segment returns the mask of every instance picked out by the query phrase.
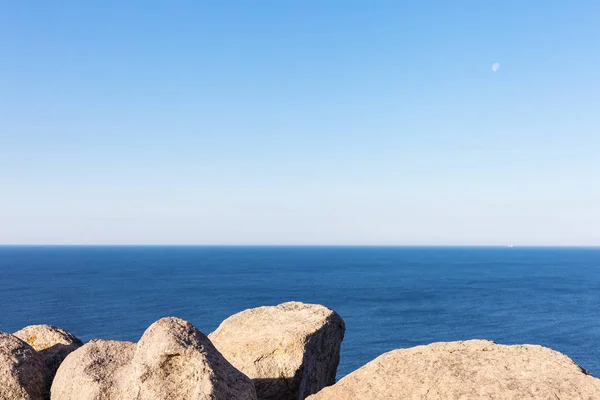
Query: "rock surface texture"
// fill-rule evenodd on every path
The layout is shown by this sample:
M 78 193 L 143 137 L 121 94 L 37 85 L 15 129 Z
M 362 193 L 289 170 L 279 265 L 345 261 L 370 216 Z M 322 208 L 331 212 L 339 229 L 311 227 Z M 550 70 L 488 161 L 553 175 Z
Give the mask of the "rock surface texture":
M 289 302 L 274 306 L 267 306 L 243 311 L 228 318 L 209 337 L 215 346 L 231 364 L 252 379 L 256 388 L 258 400 L 296 400 L 303 399 L 329 385 L 334 384 L 340 355 L 340 347 L 345 331 L 344 321 L 337 313 L 323 306 L 296 302 Z
M 36 350 L 45 363 L 47 390 L 49 391 L 52 382 L 58 368 L 67 355 L 83 345 L 81 341 L 70 333 L 60 328 L 49 325 L 33 325 L 24 328 L 13 334 L 17 337 L 26 342 Z
M 595 400 L 600 399 L 600 380 L 591 376 L 565 355 L 544 347 L 535 345 L 520 345 L 506 346 L 483 340 L 471 340 L 460 342 L 434 343 L 430 345 L 392 351 L 382 355 L 314 396 L 310 396 L 309 400 L 351 400 L 356 399 L 383 400 L 406 399 L 432 399 L 449 400 L 486 399 L 513 400 L 532 399 Z
M 106 341 L 92 341 L 69 355 L 58 370 L 52 388 L 51 394 L 53 400 L 209 400 L 256 400 L 256 393 L 251 380 L 232 366 L 214 347 L 207 337 L 186 321 L 170 317 L 161 319 L 149 327 L 137 344 L 124 342 Z
M 124 400 L 126 385 L 131 374 L 131 362 L 136 347 L 135 343 L 104 340 L 93 340 L 69 355 L 62 363 L 57 372 L 52 385 L 51 394 L 51 399 L 74 400 L 78 399 L 85 400 Z
M 179 399 L 183 400 L 202 399 L 230 399 L 249 400 L 256 399 L 256 394 L 250 379 L 232 366 L 215 348 L 208 338 L 188 322 L 177 318 L 163 318 L 149 327 L 137 345 L 133 361 L 133 378 L 131 388 L 134 388 L 132 399 L 147 400 L 160 400 Z
M 43 400 L 47 398 L 44 362 L 38 353 L 29 345 L 17 337 L 0 331 L 0 400 Z

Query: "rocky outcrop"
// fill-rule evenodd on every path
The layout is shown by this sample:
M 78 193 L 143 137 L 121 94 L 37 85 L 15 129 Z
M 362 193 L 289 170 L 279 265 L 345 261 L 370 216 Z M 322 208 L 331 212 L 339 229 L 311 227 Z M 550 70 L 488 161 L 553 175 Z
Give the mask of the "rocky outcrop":
M 344 322 L 338 314 L 324 306 L 294 302 L 290 302 L 274 306 L 261 307 L 244 311 L 234 315 L 225 320 L 209 338 L 230 363 L 253 380 L 256 388 L 258 399 L 293 400 L 303 399 L 329 385 L 334 384 L 340 355 L 340 346 L 344 336 L 345 328 Z
M 13 334 L 17 337 L 26 342 L 36 350 L 45 363 L 47 390 L 49 391 L 53 379 L 58 368 L 68 354 L 75 350 L 83 345 L 81 341 L 69 332 L 51 325 L 33 325 L 24 328 Z
M 312 400 L 347 400 L 442 399 L 446 400 L 459 399 L 570 399 L 600 400 L 600 380 L 591 376 L 565 355 L 544 347 L 535 345 L 520 345 L 506 346 L 483 340 L 471 340 L 460 342 L 436 343 L 430 345 L 392 351 L 379 357 L 342 379 L 336 384 L 308 398 Z
M 51 388 L 51 398 L 62 400 L 125 400 L 126 385 L 131 377 L 131 362 L 136 347 L 135 343 L 106 340 L 93 340 L 69 355 L 62 363 L 57 372 Z
M 232 366 L 214 347 L 207 337 L 186 321 L 176 318 L 163 318 L 149 327 L 137 344 L 124 342 L 104 341 L 92 341 L 69 355 L 58 370 L 51 391 L 53 400 L 195 400 L 207 399 L 216 400 L 256 400 L 256 394 L 251 380 Z
M 501 345 L 485 340 L 439 343 L 387 352 L 336 383 L 335 378 L 345 326 L 340 316 L 328 308 L 318 305 L 292 302 L 247 310 L 228 318 L 208 338 L 188 322 L 174 317 L 164 318 L 150 325 L 138 343 L 103 340 L 94 340 L 82 346 L 79 340 L 64 330 L 46 325 L 29 326 L 12 335 L 0 332 L 0 400 L 143 400 L 379 400 L 429 399 L 444 400 L 474 400 L 478 399 L 527 400 L 541 399 L 600 400 L 600 379 L 594 378 L 563 354 L 538 345 Z M 59 365 L 48 392 L 53 370 Z
M 47 398 L 44 363 L 40 355 L 29 345 L 17 337 L 0 331 L 0 400 L 43 400 Z

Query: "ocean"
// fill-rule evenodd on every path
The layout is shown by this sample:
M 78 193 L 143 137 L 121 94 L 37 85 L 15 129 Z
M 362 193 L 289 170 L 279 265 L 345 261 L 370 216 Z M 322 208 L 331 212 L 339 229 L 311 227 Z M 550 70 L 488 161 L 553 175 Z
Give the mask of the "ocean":
M 67 329 L 85 341 L 96 338 L 136 341 L 150 324 L 164 316 L 177 316 L 188 320 L 206 334 L 210 333 L 228 316 L 248 308 L 294 300 L 325 305 L 337 311 L 346 322 L 346 335 L 343 343 L 338 377 L 344 376 L 386 351 L 434 342 L 485 338 L 504 344 L 528 343 L 545 345 L 566 354 L 595 376 L 600 376 L 600 248 L 388 247 L 163 247 L 159 246 L 89 247 L 66 247 L 0 246 L 0 331 L 13 332 L 27 325 L 46 323 Z

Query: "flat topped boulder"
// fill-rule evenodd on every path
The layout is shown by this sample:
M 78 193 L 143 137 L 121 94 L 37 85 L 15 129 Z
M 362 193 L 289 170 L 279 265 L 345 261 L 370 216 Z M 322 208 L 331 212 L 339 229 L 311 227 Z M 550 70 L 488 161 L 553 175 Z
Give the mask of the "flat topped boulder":
M 235 400 L 256 400 L 256 393 L 251 380 L 231 365 L 214 347 L 207 337 L 186 321 L 176 318 L 171 317 L 161 319 L 150 326 L 137 344 L 128 342 L 94 340 L 70 354 L 58 369 L 51 391 L 52 400 Z
M 324 389 L 314 396 L 309 396 L 309 400 L 340 400 L 366 399 L 373 400 L 418 399 L 462 400 L 473 399 L 509 399 L 513 400 L 532 399 L 575 399 L 595 400 L 600 399 L 600 380 L 591 376 L 565 355 L 545 347 L 534 345 L 519 345 L 507 346 L 484 340 L 472 340 L 457 342 L 437 343 L 392 351 L 384 354 L 345 377 L 333 386 Z
M 288 302 L 275 306 L 267 306 L 246 310 L 227 318 L 209 338 L 228 361 L 254 381 L 259 399 L 295 400 L 304 398 L 335 382 L 336 372 L 339 363 L 340 347 L 345 331 L 344 321 L 337 313 L 321 305 Z
M 7 333 L 0 332 L 0 400 L 45 400 L 47 397 L 44 362 L 38 353 L 29 345 L 17 337 Z
M 83 342 L 70 333 L 60 328 L 50 325 L 33 325 L 24 328 L 13 334 L 17 337 L 26 342 L 38 352 L 45 364 L 47 387 L 48 391 L 58 368 L 67 355 L 83 345 Z

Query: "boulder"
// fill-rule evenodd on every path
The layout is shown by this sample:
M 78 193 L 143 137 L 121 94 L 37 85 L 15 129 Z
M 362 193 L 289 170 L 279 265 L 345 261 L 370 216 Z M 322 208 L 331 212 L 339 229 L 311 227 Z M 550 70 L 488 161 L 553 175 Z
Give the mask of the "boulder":
M 94 340 L 70 354 L 64 361 L 58 370 L 51 390 L 52 400 L 209 400 L 257 400 L 253 382 L 229 363 L 215 348 L 207 337 L 186 321 L 170 317 L 159 320 L 148 328 L 138 343 Z
M 66 357 L 70 353 L 83 345 L 81 341 L 70 333 L 62 329 L 49 325 L 33 325 L 24 328 L 13 334 L 17 337 L 26 342 L 38 352 L 45 364 L 47 388 L 49 390 L 53 379 L 59 366 Z
M 366 399 L 373 400 L 418 399 L 462 399 L 509 399 L 513 400 L 532 399 L 584 399 L 589 400 L 600 399 L 600 380 L 591 376 L 565 355 L 545 347 L 534 345 L 519 345 L 507 346 L 484 340 L 470 340 L 459 342 L 438 343 L 406 349 L 396 350 L 384 354 L 345 377 L 333 386 L 324 389 L 317 394 L 309 397 L 310 400 Z
M 136 347 L 135 343 L 106 340 L 93 340 L 68 355 L 58 369 L 51 388 L 51 399 L 58 400 L 125 400 L 125 386 L 131 374 L 131 362 Z
M 215 346 L 231 364 L 252 379 L 256 388 L 258 399 L 291 400 L 303 399 L 327 386 L 335 383 L 336 373 L 340 355 L 340 347 L 345 331 L 345 323 L 338 314 L 324 306 L 297 302 L 289 302 L 274 306 L 268 306 L 245 310 L 226 319 L 209 337 Z
M 250 379 L 232 366 L 215 348 L 208 338 L 188 322 L 177 318 L 170 317 L 159 320 L 148 328 L 138 343 L 133 361 L 133 377 L 129 387 L 134 389 L 131 399 L 141 400 L 162 400 L 177 399 L 184 400 L 207 399 L 223 400 L 228 399 L 251 400 L 256 398 L 255 390 Z
M 0 331 L 0 400 L 43 400 L 47 398 L 44 363 L 40 355 L 29 345 L 17 337 Z

